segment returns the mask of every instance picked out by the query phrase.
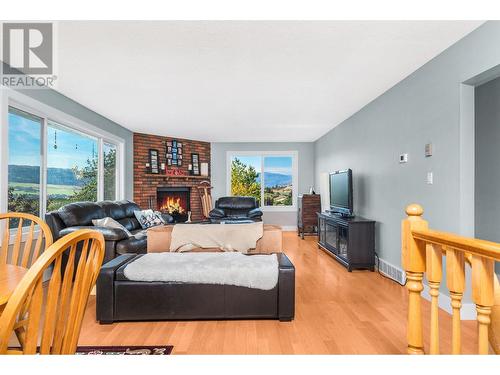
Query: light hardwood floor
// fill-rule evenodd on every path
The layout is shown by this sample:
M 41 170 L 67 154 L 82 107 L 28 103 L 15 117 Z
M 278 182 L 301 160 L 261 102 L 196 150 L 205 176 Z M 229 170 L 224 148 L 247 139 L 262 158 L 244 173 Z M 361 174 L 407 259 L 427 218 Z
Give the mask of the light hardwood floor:
M 407 293 L 406 289 L 374 272 L 364 271 L 349 272 L 322 250 L 318 250 L 315 237 L 308 237 L 303 241 L 292 232 L 286 232 L 284 236 L 284 250 L 296 267 L 296 312 L 294 322 L 285 322 L 260 320 L 240 321 L 149 322 L 128 322 L 102 326 L 95 322 L 95 297 L 90 298 L 80 338 L 79 345 L 174 345 L 173 354 L 391 354 L 406 353 L 406 331 Z M 477 348 L 476 323 L 472 321 L 462 322 L 463 353 L 475 353 Z M 441 352 L 449 353 L 451 349 L 451 318 L 445 311 L 440 311 Z M 429 303 L 423 300 L 424 331 L 429 332 Z M 430 341 L 425 336 L 425 344 L 427 349 Z

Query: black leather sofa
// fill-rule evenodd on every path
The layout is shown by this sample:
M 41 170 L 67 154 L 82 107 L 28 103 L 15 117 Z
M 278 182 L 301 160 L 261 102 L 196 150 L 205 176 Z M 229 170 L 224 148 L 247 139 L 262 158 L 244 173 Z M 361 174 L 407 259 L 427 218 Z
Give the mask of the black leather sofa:
M 295 270 L 293 265 L 284 253 L 278 253 L 279 270 L 278 283 L 272 290 L 263 290 L 230 285 L 208 284 L 193 284 L 177 282 L 145 282 L 128 280 L 124 274 L 126 265 L 143 255 L 136 255 L 128 254 L 120 256 L 102 266 L 97 282 L 96 307 L 96 318 L 102 324 L 108 324 L 118 321 L 167 320 L 251 319 L 278 319 L 282 321 L 290 321 L 294 319 L 295 305 Z
M 256 221 L 262 221 L 262 212 L 258 206 L 255 197 L 232 196 L 230 197 L 222 197 L 215 201 L 215 208 L 210 211 L 209 216 L 211 222 L 216 223 L 224 222 L 229 223 L 247 222 Z
M 147 249 L 147 241 L 146 230 L 143 230 L 135 216 L 133 211 L 140 210 L 139 206 L 133 202 L 125 200 L 123 201 L 79 202 L 66 205 L 56 211 L 50 212 L 45 215 L 45 219 L 53 234 L 54 240 L 80 229 L 92 229 L 100 232 L 104 235 L 105 241 L 105 255 L 104 262 L 107 262 L 121 254 L 132 253 L 146 253 Z M 116 220 L 135 236 L 129 237 L 123 229 L 101 227 L 92 225 L 92 219 L 100 219 L 106 217 L 110 217 Z M 169 222 L 171 217 L 163 217 Z

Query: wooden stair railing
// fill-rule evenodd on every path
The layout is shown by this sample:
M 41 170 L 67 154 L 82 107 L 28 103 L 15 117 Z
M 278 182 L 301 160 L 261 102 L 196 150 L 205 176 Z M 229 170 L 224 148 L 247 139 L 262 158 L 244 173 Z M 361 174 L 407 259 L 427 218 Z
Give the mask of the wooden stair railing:
M 489 354 L 489 335 L 494 351 L 498 338 L 499 318 L 495 300 L 495 282 L 498 284 L 494 271 L 494 261 L 500 261 L 500 244 L 429 229 L 428 224 L 422 217 L 423 211 L 422 207 L 416 204 L 411 204 L 406 209 L 407 218 L 402 221 L 402 263 L 408 280 L 407 287 L 409 291 L 408 320 L 408 354 L 424 354 L 421 302 L 422 282 L 425 273 L 428 281 L 431 298 L 430 337 L 429 354 L 439 354 L 439 341 L 438 302 L 439 290 L 442 279 L 442 256 L 446 256 L 446 285 L 450 292 L 452 312 L 452 354 L 461 354 L 460 310 L 462 305 L 462 299 L 465 288 L 465 261 L 469 262 L 472 269 L 472 287 L 473 301 L 476 305 L 478 328 L 478 354 Z M 495 324 L 490 325 L 492 318 Z M 495 315 L 491 316 L 493 310 Z

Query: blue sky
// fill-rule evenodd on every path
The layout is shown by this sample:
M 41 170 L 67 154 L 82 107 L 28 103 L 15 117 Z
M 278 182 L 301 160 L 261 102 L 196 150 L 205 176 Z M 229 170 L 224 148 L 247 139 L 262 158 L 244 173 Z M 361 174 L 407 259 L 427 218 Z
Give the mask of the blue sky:
M 49 126 L 47 137 L 48 142 L 47 153 L 47 157 L 48 167 L 65 168 L 82 167 L 86 165 L 87 159 L 92 157 L 93 147 L 97 151 L 97 144 L 95 140 L 66 130 L 59 129 Z M 40 140 L 41 124 L 33 119 L 27 118 L 14 113 L 9 113 L 9 164 L 40 166 Z M 57 132 L 57 149 L 54 149 L 54 133 Z
M 278 173 L 278 174 L 291 175 L 292 173 L 292 158 L 284 156 L 266 156 L 264 159 L 264 166 L 265 172 Z M 236 156 L 239 160 L 248 165 L 254 166 L 255 170 L 260 173 L 261 171 L 261 156 Z

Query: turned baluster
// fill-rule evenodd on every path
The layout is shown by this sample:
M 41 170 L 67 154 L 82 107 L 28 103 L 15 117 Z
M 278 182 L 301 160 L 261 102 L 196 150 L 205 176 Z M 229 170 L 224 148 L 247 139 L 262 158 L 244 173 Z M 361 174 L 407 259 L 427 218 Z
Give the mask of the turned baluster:
M 450 292 L 452 312 L 452 354 L 461 354 L 461 321 L 460 312 L 462 305 L 462 299 L 465 286 L 465 267 L 464 254 L 463 252 L 447 248 L 446 251 L 446 270 L 447 286 Z
M 431 297 L 431 310 L 430 333 L 430 354 L 439 354 L 439 325 L 438 314 L 439 310 L 438 301 L 440 284 L 442 279 L 442 248 L 438 245 L 427 245 L 426 254 L 426 274 L 429 286 L 429 293 Z
M 494 304 L 494 261 L 490 259 L 474 255 L 472 256 L 472 288 L 473 300 L 476 305 L 478 328 L 478 354 L 488 354 L 489 350 L 488 332 L 488 328 L 491 322 L 491 318 L 490 318 L 492 307 Z
M 406 272 L 407 281 L 407 287 L 409 292 L 408 311 L 408 354 L 424 354 L 423 335 L 421 305 L 421 293 L 423 289 L 422 279 L 425 270 L 426 256 L 426 246 L 424 242 L 415 240 L 412 234 L 412 230 L 420 230 L 428 228 L 428 222 L 422 219 L 423 209 L 420 205 L 413 204 L 406 207 L 406 213 L 408 217 L 402 221 L 402 264 Z

